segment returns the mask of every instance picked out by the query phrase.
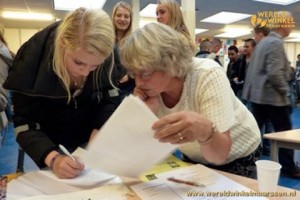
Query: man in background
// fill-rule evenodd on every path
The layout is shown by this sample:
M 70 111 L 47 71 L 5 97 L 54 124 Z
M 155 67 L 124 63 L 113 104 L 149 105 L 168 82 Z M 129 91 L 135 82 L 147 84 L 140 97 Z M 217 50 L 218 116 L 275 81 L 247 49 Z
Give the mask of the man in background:
M 195 56 L 199 58 L 207 58 L 210 53 L 211 55 L 211 49 L 212 45 L 210 41 L 207 39 L 202 41 L 201 41 L 199 46 L 200 50 Z
M 213 38 L 211 41 L 212 46 L 211 49 L 211 55 L 215 55 L 215 56 L 214 60 L 222 66 L 222 64 L 219 58 L 219 55 L 218 54 L 220 50 L 222 47 L 222 42 L 221 40 L 217 38 Z
M 295 104 L 296 106 L 300 106 L 300 54 L 298 54 L 297 57 L 295 72 Z
M 283 24 L 276 24 L 269 35 L 259 42 L 253 54 L 253 56 L 249 65 L 246 78 L 242 97 L 252 102 L 252 112 L 257 121 L 260 129 L 262 128 L 266 120 L 270 120 L 275 132 L 289 130 L 292 128 L 290 116 L 291 112 L 290 91 L 289 82 L 291 77 L 290 74 L 290 66 L 285 51 L 283 38 L 287 37 L 291 32 L 292 28 Z M 300 178 L 300 171 L 294 161 L 294 151 L 290 149 L 280 148 L 279 151 L 279 161 L 282 166 L 282 173 L 292 177 Z M 292 17 L 291 13 L 282 11 L 277 13 L 281 15 Z
M 230 82 L 231 87 L 235 94 L 236 96 L 237 94 L 237 87 L 238 75 L 239 69 L 241 62 L 241 61 L 238 57 L 238 48 L 235 46 L 233 45 L 228 48 L 228 56 L 230 61 L 228 64 L 227 70 L 226 73 L 228 78 Z

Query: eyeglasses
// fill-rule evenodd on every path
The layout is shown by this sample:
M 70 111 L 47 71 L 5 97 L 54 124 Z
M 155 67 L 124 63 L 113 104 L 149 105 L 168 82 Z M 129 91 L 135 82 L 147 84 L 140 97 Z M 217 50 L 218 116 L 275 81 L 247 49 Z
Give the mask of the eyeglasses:
M 155 71 L 153 70 L 149 71 L 151 70 L 147 71 L 145 71 L 137 73 L 133 72 L 134 71 L 129 71 L 127 72 L 128 76 L 134 79 L 138 78 L 137 77 L 143 80 L 144 81 L 146 81 L 150 79 L 152 75 Z

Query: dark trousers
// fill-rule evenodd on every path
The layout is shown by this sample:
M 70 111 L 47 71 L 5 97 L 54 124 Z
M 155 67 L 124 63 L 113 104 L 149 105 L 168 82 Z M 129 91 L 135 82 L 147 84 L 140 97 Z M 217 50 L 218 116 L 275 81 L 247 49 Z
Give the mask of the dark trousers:
M 290 117 L 292 109 L 292 107 L 288 105 L 289 106 L 277 106 L 267 105 L 252 103 L 252 112 L 257 122 L 260 129 L 261 131 L 263 128 L 265 123 L 269 120 L 271 123 L 275 132 L 283 131 L 287 130 L 291 130 L 292 126 L 291 125 L 291 121 Z M 294 160 L 294 150 L 290 149 L 280 148 L 279 151 L 279 162 L 282 166 L 282 171 L 287 172 L 292 172 L 296 167 Z M 262 135 L 263 137 L 263 132 Z
M 256 167 L 255 162 L 260 159 L 261 155 L 262 149 L 261 145 L 259 145 L 258 148 L 249 155 L 248 156 L 237 159 L 229 163 L 223 165 L 219 165 L 203 164 L 206 166 L 210 168 L 211 168 L 227 172 L 234 174 L 243 176 L 255 179 L 256 177 Z M 188 162 L 195 164 L 197 163 L 184 154 L 183 155 L 183 161 Z

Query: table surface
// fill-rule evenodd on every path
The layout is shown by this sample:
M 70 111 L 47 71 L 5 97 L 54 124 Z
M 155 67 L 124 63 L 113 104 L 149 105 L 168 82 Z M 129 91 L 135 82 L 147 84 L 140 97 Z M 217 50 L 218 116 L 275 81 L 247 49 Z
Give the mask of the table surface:
M 257 180 L 248 178 L 246 177 L 236 175 L 225 172 L 220 171 L 216 170 L 219 173 L 246 187 L 247 187 L 254 191 L 258 191 L 258 189 Z M 290 197 L 272 197 L 268 199 L 275 200 L 281 200 L 285 199 L 292 200 L 299 200 L 300 198 L 300 191 L 284 187 L 278 186 L 278 192 L 296 192 L 296 196 Z M 127 178 L 122 178 L 123 182 L 129 187 L 132 185 L 136 184 L 141 183 L 141 180 L 133 178 L 129 178 L 125 177 Z M 132 192 L 133 193 L 128 194 L 127 197 L 128 200 L 140 200 L 140 198 Z M 11 174 L 7 176 L 9 180 L 13 179 L 23 174 Z
M 244 186 L 249 188 L 254 191 L 258 191 L 258 187 L 257 180 L 241 176 L 232 174 L 226 172 L 215 170 L 216 171 L 221 174 Z M 288 192 L 296 192 L 296 196 L 294 197 L 268 197 L 268 199 L 273 200 L 299 200 L 300 198 L 300 191 L 284 187 L 278 186 L 278 191 L 279 193 Z M 128 186 L 130 186 L 141 182 L 141 181 L 137 179 L 127 178 L 123 178 L 124 183 Z M 128 200 L 142 200 L 136 195 L 134 196 L 128 197 Z
M 296 142 L 300 143 L 300 129 L 295 129 L 286 131 L 279 132 L 263 134 L 265 135 L 263 137 L 267 139 L 281 141 L 292 142 Z

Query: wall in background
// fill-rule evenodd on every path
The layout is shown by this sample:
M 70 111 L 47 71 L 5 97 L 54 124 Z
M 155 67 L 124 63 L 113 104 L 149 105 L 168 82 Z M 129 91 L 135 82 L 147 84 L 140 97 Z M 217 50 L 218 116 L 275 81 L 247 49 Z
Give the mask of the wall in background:
M 4 37 L 7 42 L 9 47 L 12 52 L 17 53 L 18 50 L 20 46 L 24 43 L 37 32 L 40 30 L 36 29 L 25 29 L 9 28 L 5 28 L 4 31 Z
M 21 45 L 25 42 L 37 32 L 40 30 L 38 29 L 27 29 L 9 28 L 5 28 L 4 31 L 4 36 L 6 40 L 11 51 L 12 51 L 17 54 L 17 51 Z M 300 43 L 285 43 L 285 47 L 288 57 L 289 61 L 291 62 L 291 66 L 295 67 L 296 59 L 297 59 L 297 55 L 300 54 Z M 226 69 L 228 62 L 229 62 L 227 58 L 226 49 L 223 49 L 225 55 L 221 55 L 221 59 L 225 59 L 223 61 L 224 65 L 223 65 Z M 241 40 L 236 40 L 236 47 L 243 46 L 244 42 Z M 227 40 L 222 39 L 223 43 L 223 47 Z M 228 44 L 226 47 L 228 48 Z

